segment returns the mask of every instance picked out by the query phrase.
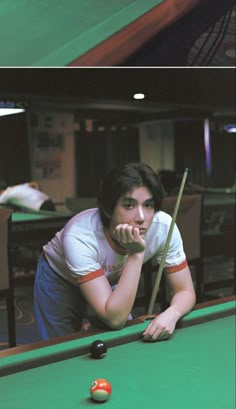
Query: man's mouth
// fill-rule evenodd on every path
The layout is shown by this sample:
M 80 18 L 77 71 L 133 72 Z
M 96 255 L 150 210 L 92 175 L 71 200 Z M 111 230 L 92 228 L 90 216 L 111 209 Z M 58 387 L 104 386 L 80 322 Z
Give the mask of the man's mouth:
M 139 233 L 141 234 L 145 234 L 147 231 L 147 229 L 145 228 L 139 228 Z

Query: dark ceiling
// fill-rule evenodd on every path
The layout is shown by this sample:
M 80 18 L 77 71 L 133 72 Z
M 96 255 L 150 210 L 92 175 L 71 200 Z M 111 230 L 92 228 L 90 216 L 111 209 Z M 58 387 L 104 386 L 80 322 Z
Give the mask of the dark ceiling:
M 173 119 L 190 120 L 196 118 L 203 118 L 207 115 L 217 117 L 233 117 L 235 112 L 235 69 L 227 68 L 222 69 L 216 68 L 125 68 L 35 68 L 2 68 L 0 72 L 0 100 L 5 99 L 22 100 L 28 102 L 30 106 L 48 109 L 51 105 L 56 103 L 64 109 L 76 111 L 78 116 L 85 118 L 97 118 L 112 123 L 136 123 L 153 120 Z M 133 92 L 143 91 L 146 95 L 146 99 L 142 101 L 134 101 L 132 98 Z

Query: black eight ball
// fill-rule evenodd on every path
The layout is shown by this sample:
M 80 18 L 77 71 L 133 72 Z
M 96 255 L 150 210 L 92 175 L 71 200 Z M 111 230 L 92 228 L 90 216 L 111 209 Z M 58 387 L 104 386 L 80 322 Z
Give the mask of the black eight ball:
M 90 347 L 90 351 L 92 358 L 99 359 L 103 357 L 106 353 L 107 352 L 107 348 L 106 344 L 102 341 L 101 340 L 97 340 L 93 342 Z

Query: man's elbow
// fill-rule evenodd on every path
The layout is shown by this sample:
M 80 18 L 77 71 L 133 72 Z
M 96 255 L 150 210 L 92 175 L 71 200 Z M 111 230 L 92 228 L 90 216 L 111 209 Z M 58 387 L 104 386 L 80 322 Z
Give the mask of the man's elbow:
M 109 322 L 109 325 L 111 329 L 115 330 L 119 330 L 123 328 L 124 328 L 124 327 L 126 323 L 126 321 L 117 320 L 113 320 Z
M 106 318 L 104 321 L 108 327 L 112 329 L 113 330 L 118 330 L 122 329 L 125 325 L 127 320 L 122 319 L 118 317 L 119 318 L 115 317 L 117 318 L 110 318 L 112 319 Z
M 196 303 L 196 293 L 194 289 L 190 289 L 192 290 L 189 290 L 189 292 L 191 303 L 191 309 L 194 308 L 194 307 Z

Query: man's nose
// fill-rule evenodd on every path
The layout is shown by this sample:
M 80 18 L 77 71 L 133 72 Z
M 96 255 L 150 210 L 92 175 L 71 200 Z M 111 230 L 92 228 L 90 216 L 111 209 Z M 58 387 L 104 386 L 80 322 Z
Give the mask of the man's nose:
M 144 213 L 142 206 L 138 206 L 137 208 L 136 217 L 136 221 L 140 223 L 141 222 L 143 222 L 145 218 Z

